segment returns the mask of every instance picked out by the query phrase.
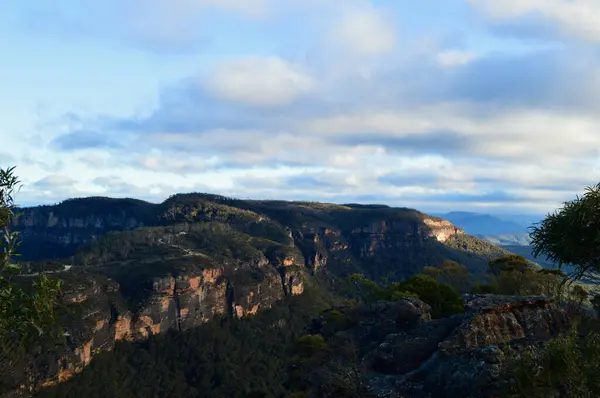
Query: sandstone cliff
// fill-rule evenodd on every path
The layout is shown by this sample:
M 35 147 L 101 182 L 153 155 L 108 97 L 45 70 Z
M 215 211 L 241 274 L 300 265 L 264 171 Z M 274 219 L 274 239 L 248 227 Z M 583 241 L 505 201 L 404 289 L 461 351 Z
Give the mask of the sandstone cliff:
M 203 194 L 174 195 L 161 205 L 126 199 L 121 200 L 102 198 L 75 199 L 58 205 L 23 209 L 23 215 L 16 219 L 15 227 L 23 236 L 23 260 L 42 260 L 70 257 L 87 244 L 95 242 L 110 231 L 128 231 L 140 228 L 199 223 L 221 223 L 227 225 L 234 231 L 296 248 L 304 259 L 306 268 L 312 272 L 324 271 L 328 263 L 333 273 L 363 272 L 373 279 L 383 276 L 393 279 L 401 279 L 416 273 L 425 265 L 436 265 L 447 259 L 460 262 L 476 273 L 483 272 L 488 259 L 508 254 L 508 252 L 468 235 L 448 221 L 410 209 L 360 205 L 334 205 L 321 203 L 238 200 Z
M 297 295 L 303 292 L 303 273 L 292 266 L 278 270 L 267 265 L 260 276 L 253 275 L 251 282 L 224 268 L 205 269 L 195 273 L 157 278 L 147 283 L 149 293 L 142 305 L 132 308 L 119 290 L 119 285 L 111 280 L 88 274 L 70 275 L 79 281 L 72 283 L 64 298 L 66 305 L 64 323 L 68 336 L 66 349 L 49 360 L 49 366 L 39 378 L 39 383 L 46 386 L 67 380 L 90 363 L 94 355 L 112 349 L 118 340 L 135 341 L 172 330 L 184 330 L 192 328 L 220 316 L 242 317 L 255 314 L 262 309 L 268 308 L 286 295 Z
M 58 205 L 25 209 L 15 221 L 15 227 L 23 236 L 23 251 L 29 260 L 59 258 L 63 270 L 56 275 L 66 280 L 69 290 L 64 298 L 68 304 L 64 322 L 70 348 L 52 359 L 43 377 L 50 383 L 67 379 L 87 365 L 96 353 L 111 349 L 116 341 L 142 339 L 171 330 L 186 330 L 218 316 L 242 317 L 254 314 L 288 295 L 302 294 L 307 274 L 327 274 L 343 276 L 357 271 L 372 278 L 387 277 L 397 281 L 417 273 L 424 265 L 437 265 L 447 259 L 459 261 L 476 274 L 484 269 L 488 259 L 505 254 L 502 250 L 467 235 L 447 221 L 409 209 L 397 209 L 384 206 L 336 205 L 300 202 L 244 201 L 203 194 L 175 195 L 160 205 L 127 199 L 121 200 L 102 198 L 75 199 Z

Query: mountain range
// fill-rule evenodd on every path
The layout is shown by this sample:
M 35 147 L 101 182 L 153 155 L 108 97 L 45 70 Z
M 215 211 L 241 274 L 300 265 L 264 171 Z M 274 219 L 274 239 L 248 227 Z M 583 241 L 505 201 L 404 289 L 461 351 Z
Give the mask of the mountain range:
M 68 307 L 63 322 L 68 333 L 68 349 L 56 356 L 39 377 L 41 383 L 51 384 L 69 379 L 88 365 L 96 354 L 110 349 L 119 341 L 136 341 L 173 331 L 189 330 L 220 316 L 243 318 L 274 306 L 278 301 L 301 294 L 317 284 L 326 284 L 326 290 L 336 289 L 348 275 L 358 272 L 374 280 L 401 281 L 421 271 L 424 266 L 437 266 L 447 259 L 465 265 L 473 276 L 484 275 L 489 260 L 511 254 L 506 250 L 470 235 L 446 220 L 411 209 L 372 205 L 254 200 L 242 200 L 207 194 L 176 194 L 159 205 L 135 199 L 115 199 L 98 197 L 71 199 L 56 205 L 20 209 L 12 227 L 22 236 L 20 261 L 28 274 L 51 273 L 60 277 L 65 284 L 64 300 Z
M 278 397 L 297 397 L 287 394 L 298 370 L 294 348 L 303 337 L 318 345 L 318 339 L 352 325 L 364 366 L 364 377 L 371 392 L 396 389 L 408 397 L 418 397 L 422 388 L 434 395 L 453 390 L 449 397 L 460 397 L 487 377 L 469 373 L 478 360 L 460 362 L 455 349 L 446 355 L 440 347 L 459 344 L 461 351 L 473 353 L 473 347 L 453 340 L 467 341 L 474 336 L 452 337 L 466 331 L 505 340 L 519 337 L 501 329 L 502 320 L 482 321 L 509 308 L 523 329 L 532 330 L 537 318 L 564 316 L 546 300 L 532 302 L 522 298 L 464 297 L 467 313 L 441 320 L 432 319 L 433 308 L 419 300 L 402 299 L 395 304 L 359 305 L 350 280 L 357 274 L 392 287 L 423 272 L 424 267 L 438 267 L 450 261 L 464 265 L 472 283 L 486 279 L 489 261 L 514 253 L 469 233 L 483 219 L 487 233 L 502 231 L 517 222 L 469 213 L 451 213 L 445 218 L 412 209 L 375 205 L 266 200 L 244 200 L 203 193 L 176 194 L 161 203 L 100 197 L 69 199 L 59 204 L 18 209 L 12 228 L 22 236 L 19 261 L 23 271 L 15 283 L 28 283 L 41 272 L 63 280 L 60 322 L 66 332 L 66 344 L 51 351 L 21 385 L 39 391 L 38 397 L 93 396 Z M 330 357 L 317 364 L 302 364 L 305 373 L 341 362 L 346 366 L 358 359 Z M 428 364 L 434 368 L 426 383 L 416 376 Z M 393 338 L 398 346 L 393 356 L 383 342 Z M 417 278 L 433 296 L 445 293 Z M 461 377 L 447 373 L 449 366 L 460 366 Z M 348 348 L 337 340 L 336 356 Z M 464 380 L 452 388 L 442 380 Z M 354 382 L 346 380 L 344 389 Z
M 473 212 L 459 211 L 444 213 L 434 213 L 434 214 L 451 222 L 464 230 L 468 233 L 486 240 L 493 244 L 500 246 L 526 246 L 530 244 L 529 232 L 529 228 L 536 223 L 541 221 L 544 217 L 540 215 L 518 215 L 504 214 L 498 215 Z

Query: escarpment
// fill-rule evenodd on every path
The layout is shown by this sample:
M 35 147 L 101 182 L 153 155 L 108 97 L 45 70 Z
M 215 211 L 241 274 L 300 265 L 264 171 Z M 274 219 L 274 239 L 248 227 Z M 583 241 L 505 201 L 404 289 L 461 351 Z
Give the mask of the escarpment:
M 116 231 L 135 231 L 139 229 L 170 228 L 174 230 L 183 225 L 207 224 L 225 226 L 231 231 L 252 237 L 254 244 L 261 246 L 268 242 L 280 244 L 284 250 L 265 249 L 265 254 L 269 260 L 282 262 L 288 254 L 290 248 L 296 250 L 296 256 L 304 258 L 304 266 L 310 273 L 329 271 L 337 274 L 360 272 L 374 278 L 385 277 L 393 279 L 403 279 L 419 271 L 423 266 L 439 264 L 443 260 L 453 260 L 465 265 L 474 273 L 484 272 L 488 259 L 508 255 L 507 251 L 468 235 L 448 221 L 410 209 L 363 205 L 337 205 L 320 203 L 240 200 L 205 194 L 183 194 L 174 196 L 161 204 L 125 199 L 92 198 L 74 199 L 57 205 L 23 209 L 23 214 L 15 220 L 15 228 L 23 237 L 23 260 L 43 260 L 72 257 L 88 244 L 96 244 L 101 237 Z M 131 250 L 131 245 L 121 245 L 120 252 Z M 118 257 L 115 250 L 107 249 L 115 257 L 122 260 L 125 256 Z M 190 255 L 195 248 L 183 245 Z M 181 227 L 179 233 L 187 233 Z M 221 232 L 220 238 L 228 236 Z
M 64 280 L 66 287 L 64 298 L 67 309 L 62 320 L 67 336 L 67 349 L 51 358 L 38 383 L 50 384 L 66 380 L 89 364 L 95 354 L 112 349 L 117 341 L 137 341 L 172 330 L 180 331 L 192 328 L 218 317 L 244 317 L 253 315 L 287 297 L 302 294 L 312 277 L 327 275 L 343 277 L 358 272 L 373 278 L 385 277 L 391 280 L 402 280 L 420 271 L 423 266 L 440 264 L 445 260 L 459 261 L 476 274 L 484 269 L 489 259 L 508 253 L 466 234 L 447 221 L 412 210 L 383 206 L 345 205 L 297 202 L 239 200 L 204 194 L 174 195 L 162 204 L 155 204 L 129 199 L 87 198 L 66 201 L 58 205 L 22 209 L 22 214 L 14 220 L 14 229 L 21 233 L 24 268 L 33 273 L 53 271 L 54 275 Z
M 63 299 L 66 305 L 64 322 L 67 335 L 67 345 L 64 351 L 55 355 L 45 373 L 40 375 L 38 384 L 46 386 L 67 380 L 90 363 L 94 355 L 112 350 L 117 341 L 137 341 L 172 330 L 180 331 L 193 328 L 220 316 L 245 317 L 270 307 L 287 295 L 301 294 L 304 288 L 303 275 L 297 271 L 285 271 L 281 274 L 277 269 L 267 266 L 259 272 L 254 269 L 234 273 L 224 267 L 203 270 L 175 276 L 171 275 L 141 282 L 140 288 L 147 289 L 143 302 L 132 305 L 114 281 L 101 278 L 96 275 L 84 274 L 70 276 L 85 283 L 72 282 Z

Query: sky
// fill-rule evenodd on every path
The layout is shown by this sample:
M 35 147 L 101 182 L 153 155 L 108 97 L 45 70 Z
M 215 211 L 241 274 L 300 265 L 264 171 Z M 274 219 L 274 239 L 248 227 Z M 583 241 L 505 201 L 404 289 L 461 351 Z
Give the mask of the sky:
M 52 204 L 70 197 L 92 196 L 133 197 L 158 202 L 177 192 L 210 192 L 234 197 L 390 204 L 434 212 L 461 210 L 501 213 L 547 213 L 600 180 L 600 0 L 589 0 L 0 0 L 0 167 L 15 166 L 23 186 L 16 199 L 21 205 Z

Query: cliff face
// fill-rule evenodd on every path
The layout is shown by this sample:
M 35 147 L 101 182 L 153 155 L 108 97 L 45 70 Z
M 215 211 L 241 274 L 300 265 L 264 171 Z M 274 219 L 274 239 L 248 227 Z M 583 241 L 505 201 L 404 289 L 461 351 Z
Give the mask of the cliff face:
M 487 263 L 490 259 L 508 255 L 509 252 L 473 237 L 466 235 L 463 231 L 447 221 L 428 217 L 396 219 L 394 213 L 380 216 L 389 218 L 357 224 L 347 227 L 343 221 L 343 214 L 339 215 L 341 221 L 332 226 L 302 225 L 294 236 L 296 244 L 302 251 L 306 260 L 306 267 L 313 272 L 318 272 L 326 269 L 335 274 L 362 273 L 371 278 L 387 277 L 391 280 L 401 280 L 417 273 L 425 266 L 437 266 L 445 260 L 453 260 L 465 265 L 473 274 L 484 274 L 487 269 Z
M 65 295 L 64 300 L 69 318 L 65 320 L 65 329 L 68 333 L 68 348 L 56 356 L 44 374 L 40 375 L 40 385 L 47 386 L 67 380 L 87 366 L 97 353 L 111 350 L 118 340 L 133 341 L 164 333 L 170 330 L 183 330 L 190 329 L 221 315 L 240 317 L 252 315 L 263 309 L 268 308 L 286 295 L 302 294 L 304 287 L 301 271 L 283 269 L 279 272 L 271 267 L 265 267 L 261 276 L 250 283 L 235 275 L 230 279 L 231 271 L 224 268 L 206 269 L 196 273 L 174 277 L 170 276 L 155 279 L 147 285 L 151 291 L 144 303 L 136 309 L 128 308 L 116 283 L 108 279 L 100 284 L 94 276 L 87 275 L 87 284 L 73 285 Z
M 120 200 L 103 198 L 74 199 L 57 205 L 26 209 L 15 221 L 14 227 L 23 237 L 22 251 L 26 260 L 62 258 L 60 265 L 69 265 L 57 276 L 68 281 L 69 290 L 65 299 L 72 311 L 65 317 L 64 324 L 70 335 L 68 341 L 70 349 L 58 356 L 44 376 L 48 382 L 66 380 L 87 365 L 96 353 L 111 349 L 116 341 L 142 339 L 171 330 L 186 330 L 221 315 L 239 317 L 255 314 L 288 295 L 302 294 L 307 273 L 327 273 L 342 276 L 357 272 L 372 278 L 384 277 L 399 280 L 419 272 L 423 266 L 439 264 L 448 259 L 460 262 L 476 273 L 484 269 L 489 256 L 497 253 L 478 240 L 466 242 L 464 232 L 445 220 L 431 217 L 410 209 L 396 209 L 383 206 L 338 205 L 269 201 L 243 201 L 207 195 L 175 195 L 160 205 L 129 199 Z
M 261 239 L 266 239 L 297 249 L 305 259 L 305 267 L 312 272 L 321 272 L 328 268 L 335 274 L 361 272 L 372 278 L 387 277 L 391 279 L 403 279 L 417 272 L 425 265 L 436 265 L 447 259 L 464 264 L 474 273 L 483 272 L 488 260 L 508 253 L 476 238 L 465 235 L 463 231 L 447 221 L 408 209 L 399 209 L 382 206 L 336 205 L 271 201 L 244 201 L 199 194 L 175 195 L 163 204 L 155 205 L 140 201 L 93 198 L 72 200 L 55 206 L 23 209 L 23 215 L 16 219 L 15 228 L 23 235 L 23 260 L 41 260 L 70 257 L 85 245 L 96 241 L 110 231 L 132 231 L 140 228 L 199 223 L 218 223 L 227 225 L 235 231 Z
M 20 209 L 17 216 L 13 221 L 13 228 L 20 233 L 23 239 L 21 250 L 25 260 L 37 261 L 71 256 L 81 246 L 93 241 L 110 231 L 118 231 L 129 230 L 156 223 L 156 217 L 152 215 L 156 206 L 142 201 L 125 199 L 121 200 L 116 200 L 105 198 L 89 198 L 67 201 L 54 206 L 44 206 Z

